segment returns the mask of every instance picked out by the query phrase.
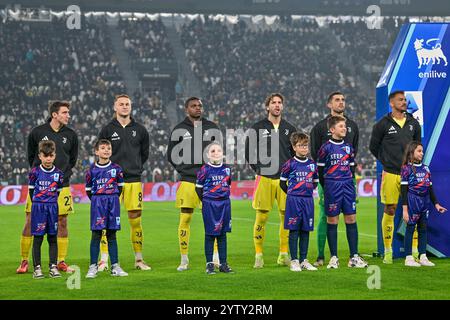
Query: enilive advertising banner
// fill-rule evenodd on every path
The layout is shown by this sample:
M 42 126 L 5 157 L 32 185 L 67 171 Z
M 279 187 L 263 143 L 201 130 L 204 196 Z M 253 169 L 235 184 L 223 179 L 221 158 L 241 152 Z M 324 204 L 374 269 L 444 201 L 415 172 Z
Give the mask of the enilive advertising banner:
M 405 91 L 409 110 L 422 126 L 422 142 L 425 148 L 424 163 L 430 167 L 434 191 L 442 206 L 450 208 L 450 195 L 447 191 L 450 181 L 450 120 L 448 116 L 450 108 L 450 66 L 449 62 L 450 54 L 450 31 L 447 23 L 415 23 L 404 25 L 398 35 L 376 89 L 377 106 L 376 115 L 377 121 L 390 111 L 388 94 L 399 89 Z M 450 214 L 438 214 L 434 208 L 429 213 L 427 250 L 440 257 L 450 257 Z M 404 247 L 403 243 L 404 225 L 402 221 L 402 209 L 400 204 L 395 215 L 394 257 L 404 256 Z M 378 196 L 378 252 L 383 253 L 384 249 L 381 231 L 381 220 L 383 213 L 383 207 Z M 382 165 L 378 164 L 378 177 L 381 178 Z
M 179 185 L 179 183 L 167 182 L 161 182 L 159 183 L 144 183 L 143 185 L 144 201 L 148 202 L 155 201 L 175 201 L 176 192 Z M 11 186 L 0 186 L 0 205 L 10 205 L 25 204 L 28 192 L 28 186 L 13 185 Z M 231 191 L 231 198 L 236 200 L 245 199 L 251 199 L 253 195 L 254 185 L 254 181 L 248 180 L 250 181 L 233 181 Z M 376 196 L 376 180 L 372 179 L 363 179 L 358 181 L 357 187 L 358 189 L 358 195 L 361 197 L 371 197 Z M 85 186 L 82 184 L 71 185 L 71 192 L 75 203 L 89 203 L 89 200 L 85 192 Z M 317 193 L 314 194 L 317 198 Z

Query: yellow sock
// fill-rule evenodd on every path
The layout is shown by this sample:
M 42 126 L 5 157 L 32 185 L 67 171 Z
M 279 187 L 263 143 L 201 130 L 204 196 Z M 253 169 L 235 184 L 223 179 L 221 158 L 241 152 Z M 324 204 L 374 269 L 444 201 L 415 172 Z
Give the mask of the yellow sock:
M 133 219 L 129 218 L 132 246 L 133 244 L 133 249 L 135 253 L 140 253 L 142 252 L 143 242 L 143 233 L 141 221 L 141 217 L 139 217 Z
M 413 234 L 412 245 L 412 251 L 413 253 L 417 253 L 418 251 L 418 237 L 417 224 L 416 226 Z
M 22 234 L 21 238 L 20 243 L 21 254 L 22 260 L 28 260 L 29 256 L 29 254 L 32 244 L 33 237 L 31 236 L 23 236 Z
M 68 249 L 68 244 L 69 240 L 68 237 L 57 237 L 58 253 L 58 262 L 63 261 L 65 261 Z
M 256 210 L 256 220 L 254 226 L 254 233 L 253 231 L 255 250 L 256 254 L 262 254 L 263 252 L 263 244 L 265 237 L 265 227 L 268 217 L 268 213 L 265 211 Z
M 392 250 L 393 235 L 394 223 L 394 216 L 391 216 L 385 213 L 384 214 L 382 220 L 382 228 L 383 240 L 385 249 L 390 250 Z
M 279 211 L 280 222 L 279 231 L 279 252 L 282 253 L 288 253 L 289 251 L 288 247 L 289 239 L 289 230 L 284 229 L 285 211 Z
M 217 239 L 215 239 L 214 244 L 214 253 L 218 253 L 218 246 Z
M 180 248 L 180 252 L 183 256 L 188 254 L 189 243 L 190 233 L 190 225 L 192 218 L 193 213 L 180 213 L 180 218 L 178 230 L 178 235 Z
M 101 256 L 107 256 L 108 254 L 108 244 L 106 236 L 106 230 L 102 230 L 102 236 L 100 244 L 100 248 Z

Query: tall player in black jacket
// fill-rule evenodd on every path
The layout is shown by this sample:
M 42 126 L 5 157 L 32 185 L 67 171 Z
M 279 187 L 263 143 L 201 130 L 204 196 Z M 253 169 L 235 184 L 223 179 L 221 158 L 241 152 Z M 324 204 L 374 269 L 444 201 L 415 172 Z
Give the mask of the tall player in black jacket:
M 28 147 L 27 151 L 30 168 L 40 165 L 40 161 L 38 157 L 38 145 L 40 141 L 45 140 L 54 141 L 56 145 L 56 153 L 55 166 L 64 172 L 63 188 L 58 197 L 58 233 L 57 237 L 58 255 L 58 270 L 66 272 L 72 272 L 65 260 L 67 254 L 68 242 L 67 215 L 74 212 L 72 198 L 70 191 L 70 178 L 72 174 L 72 169 L 76 164 L 78 153 L 78 138 L 76 133 L 71 128 L 67 127 L 70 117 L 69 111 L 70 107 L 70 102 L 54 101 L 49 106 L 49 120 L 44 124 L 33 128 L 28 137 Z M 16 273 L 26 273 L 28 269 L 28 258 L 32 240 L 30 220 L 31 205 L 32 205 L 30 197 L 28 196 L 25 210 L 26 214 L 26 221 L 21 238 L 21 251 L 22 261 Z
M 178 230 L 178 234 L 181 257 L 181 262 L 177 270 L 180 271 L 185 271 L 189 269 L 189 264 L 188 253 L 190 233 L 190 225 L 194 209 L 200 205 L 200 200 L 195 190 L 196 175 L 198 171 L 204 163 L 203 158 L 203 152 L 207 146 L 212 141 L 217 141 L 222 142 L 220 132 L 218 127 L 215 123 L 203 118 L 203 106 L 201 100 L 196 97 L 190 97 L 185 102 L 185 106 L 186 118 L 181 122 L 175 126 L 171 133 L 168 145 L 167 156 L 169 162 L 181 176 L 181 181 L 176 194 L 176 207 L 180 209 L 180 217 Z M 190 150 L 189 155 L 184 153 L 186 149 Z
M 327 106 L 330 110 L 330 114 L 316 124 L 313 128 L 310 134 L 311 144 L 311 157 L 317 162 L 318 152 L 321 146 L 331 138 L 331 134 L 327 126 L 327 122 L 330 117 L 339 115 L 346 117 L 347 133 L 344 141 L 351 144 L 353 146 L 355 155 L 356 156 L 358 150 L 359 136 L 359 129 L 356 123 L 344 115 L 345 107 L 345 98 L 344 94 L 338 91 L 330 93 L 327 99 Z M 317 230 L 318 258 L 314 264 L 316 266 L 323 266 L 324 262 L 324 252 L 327 235 L 327 217 L 325 213 L 324 202 L 324 193 L 321 183 L 318 187 L 319 199 L 319 216 Z
M 141 177 L 143 170 L 143 166 L 149 156 L 149 134 L 145 127 L 135 121 L 131 116 L 131 100 L 127 95 L 122 94 L 115 97 L 114 108 L 115 114 L 115 118 L 100 131 L 99 135 L 99 139 L 106 139 L 111 141 L 112 149 L 111 161 L 121 166 L 124 173 L 124 182 L 125 182 L 121 196 L 128 214 L 131 232 L 131 239 L 135 255 L 135 267 L 140 270 L 151 270 L 151 267 L 144 262 L 142 254 L 143 242 L 143 233 L 141 220 L 143 205 L 143 198 Z M 107 263 L 107 244 L 106 236 L 103 235 L 101 245 L 102 258 L 99 265 L 99 271 L 105 270 Z
M 246 140 L 246 159 L 256 174 L 255 188 L 252 205 L 256 212 L 256 218 L 254 226 L 255 263 L 253 268 L 262 268 L 264 264 L 263 255 L 263 244 L 265 236 L 265 227 L 268 217 L 268 213 L 272 210 L 274 202 L 276 199 L 279 210 L 280 225 L 279 230 L 279 256 L 277 262 L 280 265 L 289 265 L 288 246 L 288 241 L 289 231 L 284 229 L 284 223 L 286 199 L 287 195 L 280 187 L 280 171 L 282 166 L 286 161 L 295 155 L 290 142 L 290 137 L 292 133 L 296 132 L 296 128 L 292 124 L 281 118 L 283 108 L 284 98 L 280 93 L 273 93 L 266 98 L 265 103 L 267 114 L 266 118 L 254 124 L 249 132 L 249 136 Z M 278 146 L 278 154 L 272 154 L 272 151 L 274 146 Z
M 394 217 L 399 199 L 400 193 L 400 184 L 401 180 L 400 173 L 402 162 L 402 158 L 407 144 L 412 141 L 421 142 L 421 128 L 419 122 L 413 118 L 411 114 L 407 113 L 407 102 L 404 91 L 395 91 L 389 94 L 389 103 L 393 112 L 388 114 L 377 122 L 373 127 L 369 148 L 372 154 L 382 163 L 383 167 L 380 195 L 381 201 L 385 206 L 382 221 L 382 231 L 384 243 L 384 257 L 383 262 L 387 264 L 392 264 L 392 245 L 394 229 Z M 417 229 L 413 236 L 413 257 L 418 258 L 418 247 Z

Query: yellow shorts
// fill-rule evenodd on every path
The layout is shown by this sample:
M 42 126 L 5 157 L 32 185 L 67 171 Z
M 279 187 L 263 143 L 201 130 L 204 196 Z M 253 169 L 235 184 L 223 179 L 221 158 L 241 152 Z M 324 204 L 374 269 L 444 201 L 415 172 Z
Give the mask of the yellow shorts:
M 136 182 L 126 183 L 125 181 L 123 188 L 120 200 L 123 201 L 125 207 L 127 211 L 143 210 L 143 197 L 142 182 Z
M 255 188 L 252 205 L 254 209 L 258 210 L 271 211 L 273 207 L 274 201 L 276 199 L 279 210 L 284 211 L 286 207 L 286 200 L 287 196 L 285 192 L 280 188 L 280 179 L 273 179 L 262 176 L 257 176 L 255 183 Z
M 195 190 L 195 184 L 190 182 L 182 181 L 181 181 L 178 187 L 176 194 L 176 207 L 179 208 L 193 208 L 191 209 L 200 208 L 201 206 L 201 202 Z
M 380 189 L 381 202 L 388 205 L 393 204 L 397 205 L 399 200 L 400 190 L 401 176 L 383 171 L 382 173 L 381 190 Z
M 70 191 L 70 187 L 64 187 L 61 191 L 58 198 L 58 215 L 67 215 L 73 213 L 74 213 L 72 196 Z M 28 194 L 25 210 L 26 214 L 31 212 L 31 207 L 32 203 L 29 195 Z

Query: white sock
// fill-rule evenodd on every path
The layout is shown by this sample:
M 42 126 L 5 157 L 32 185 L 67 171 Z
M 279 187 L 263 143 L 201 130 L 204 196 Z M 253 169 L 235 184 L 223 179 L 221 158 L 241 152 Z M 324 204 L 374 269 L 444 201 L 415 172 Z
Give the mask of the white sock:
M 188 264 L 189 262 L 188 255 L 182 254 L 181 257 L 181 264 Z
M 213 261 L 217 261 L 218 263 L 219 259 L 219 255 L 218 252 L 214 252 L 213 255 Z
M 102 253 L 101 256 L 101 261 L 105 262 L 106 264 L 108 261 L 108 254 L 106 253 Z
M 142 253 L 140 252 L 136 252 L 135 255 L 135 260 L 137 261 L 141 261 L 143 260 Z

